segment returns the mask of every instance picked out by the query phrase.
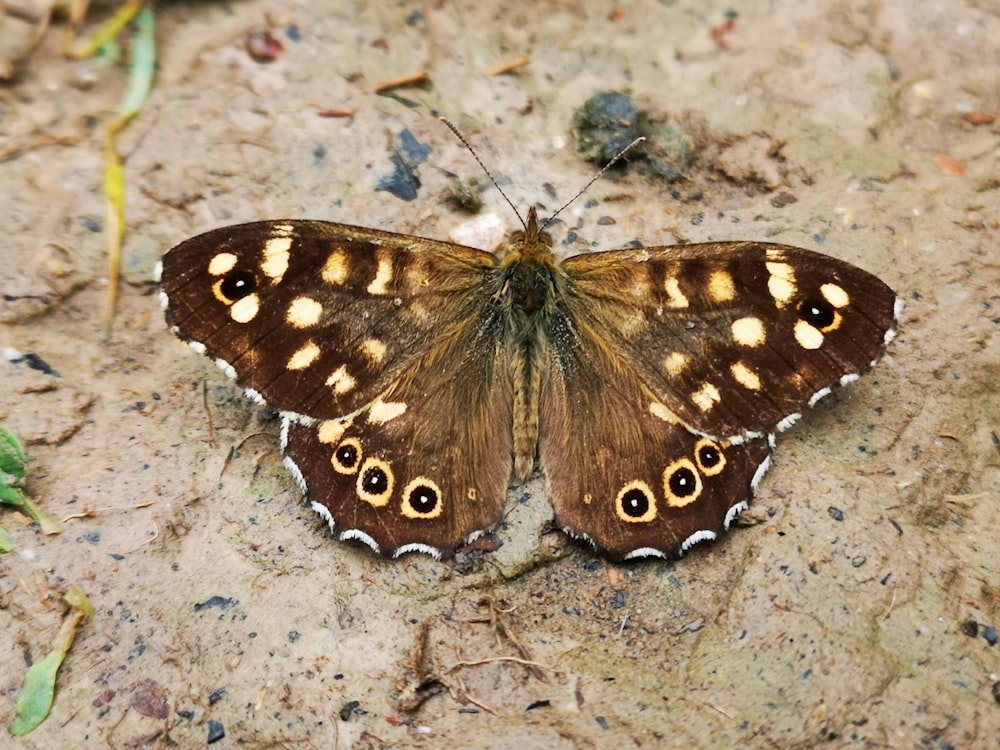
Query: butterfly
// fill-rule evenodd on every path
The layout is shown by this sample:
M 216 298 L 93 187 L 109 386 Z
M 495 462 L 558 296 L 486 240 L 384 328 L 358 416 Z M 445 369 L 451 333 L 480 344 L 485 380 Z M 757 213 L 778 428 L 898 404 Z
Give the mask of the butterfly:
M 719 242 L 595 252 L 556 260 L 551 239 L 532 208 L 523 229 L 500 255 L 447 242 L 335 223 L 295 220 L 264 221 L 217 229 L 182 242 L 162 257 L 161 294 L 170 328 L 239 381 L 249 396 L 282 414 L 281 445 L 287 468 L 340 540 L 357 540 L 393 557 L 413 550 L 444 558 L 500 522 L 510 481 L 523 482 L 541 468 L 559 527 L 614 559 L 681 555 L 696 543 L 716 538 L 744 510 L 770 464 L 775 434 L 797 420 L 802 410 L 872 366 L 893 336 L 901 302 L 884 282 L 851 264 L 804 249 L 760 242 Z

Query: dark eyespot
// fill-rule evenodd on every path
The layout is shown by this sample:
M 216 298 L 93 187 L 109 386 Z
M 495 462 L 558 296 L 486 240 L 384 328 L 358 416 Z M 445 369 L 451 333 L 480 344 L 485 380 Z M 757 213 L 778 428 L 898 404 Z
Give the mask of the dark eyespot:
M 642 518 L 649 512 L 649 499 L 643 491 L 637 488 L 633 488 L 625 492 L 621 500 L 621 504 L 622 512 L 632 518 Z
M 439 517 L 444 509 L 441 490 L 435 482 L 427 477 L 421 476 L 415 478 L 407 484 L 403 491 L 400 509 L 401 514 L 408 518 L 418 520 L 427 520 Z
M 249 271 L 237 269 L 229 272 L 221 282 L 219 289 L 220 293 L 233 303 L 255 292 L 257 287 L 257 281 L 255 276 Z
M 419 485 L 411 490 L 408 497 L 410 505 L 416 513 L 424 515 L 431 513 L 437 505 L 439 500 L 437 490 L 426 485 Z
M 385 471 L 379 467 L 373 467 L 364 472 L 362 479 L 362 486 L 365 491 L 373 495 L 380 495 L 386 492 L 389 487 L 389 478 Z
M 674 496 L 681 498 L 686 497 L 697 491 L 697 478 L 693 471 L 686 467 L 682 467 L 675 470 L 669 479 L 669 487 Z
M 355 467 L 359 459 L 359 452 L 356 446 L 352 444 L 342 444 L 336 451 L 335 455 L 337 461 L 341 467 L 348 470 Z
M 722 455 L 717 447 L 713 445 L 702 445 L 698 450 L 698 458 L 700 466 L 706 469 L 711 469 L 718 465 L 722 459 Z
M 836 312 L 833 306 L 825 300 L 807 299 L 800 303 L 798 310 L 799 318 L 809 324 L 818 329 L 823 330 L 829 328 L 834 322 L 836 318 Z

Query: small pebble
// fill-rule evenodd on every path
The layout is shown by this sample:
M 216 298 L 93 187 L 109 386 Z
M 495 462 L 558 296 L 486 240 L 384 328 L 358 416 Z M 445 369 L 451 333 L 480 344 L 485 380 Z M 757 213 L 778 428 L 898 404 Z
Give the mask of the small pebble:
M 983 636 L 990 647 L 994 646 L 997 642 L 997 633 L 995 627 L 989 626 L 983 629 Z
M 215 720 L 209 720 L 208 725 L 208 735 L 207 740 L 208 744 L 212 744 L 224 738 L 225 736 L 225 731 L 224 726 L 222 723 Z

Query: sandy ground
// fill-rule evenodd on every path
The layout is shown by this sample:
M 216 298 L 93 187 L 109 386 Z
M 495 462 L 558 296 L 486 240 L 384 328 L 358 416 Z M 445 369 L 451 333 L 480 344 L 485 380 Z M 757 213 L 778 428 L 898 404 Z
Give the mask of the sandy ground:
M 106 286 L 101 140 L 126 79 L 123 65 L 62 60 L 57 32 L 48 34 L 15 81 L 0 89 L 0 153 L 0 201 L 4 229 L 0 346 L 43 358 L 55 375 L 0 360 L 0 416 L 28 445 L 31 495 L 65 523 L 62 536 L 42 537 L 14 511 L 0 514 L 17 547 L 0 558 L 0 725 L 8 726 L 26 665 L 46 654 L 64 616 L 58 598 L 79 585 L 94 603 L 60 674 L 52 716 L 33 734 L 2 747 L 201 747 L 222 727 L 220 747 L 281 748 L 950 747 L 1000 747 L 999 651 L 987 627 L 1000 625 L 1000 330 L 1000 126 L 965 115 L 1000 111 L 1000 9 L 992 2 L 877 0 L 735 4 L 677 2 L 595 3 L 344 3 L 165 3 L 158 15 L 160 73 L 148 105 L 121 138 L 128 180 L 125 278 L 111 340 L 98 327 Z M 321 218 L 445 238 L 470 219 L 442 198 L 453 177 L 480 179 L 479 168 L 434 115 L 456 119 L 519 208 L 537 201 L 551 211 L 585 183 L 593 168 L 578 156 L 567 133 L 572 112 L 593 93 L 626 90 L 651 114 L 699 120 L 713 154 L 740 143 L 727 162 L 697 161 L 690 180 L 672 188 L 635 167 L 597 183 L 555 229 L 564 251 L 718 239 L 773 240 L 821 250 L 863 266 L 891 283 L 908 302 L 900 335 L 876 371 L 814 409 L 786 435 L 744 527 L 678 561 L 614 566 L 544 527 L 549 507 L 537 483 L 511 491 L 531 498 L 500 532 L 504 547 L 463 569 L 419 555 L 389 562 L 358 546 L 333 542 L 279 463 L 274 416 L 246 402 L 222 373 L 168 334 L 151 279 L 155 260 L 174 243 L 209 227 L 261 218 Z M 430 147 L 417 200 L 406 202 L 374 189 L 404 128 Z M 244 51 L 244 34 L 268 28 L 285 50 L 274 63 L 257 64 Z M 422 70 L 431 83 L 377 96 L 378 82 Z M 514 229 L 517 220 L 490 188 L 483 208 Z M 511 74 L 487 76 L 488 67 L 524 55 L 531 62 Z M 349 119 L 319 116 L 334 108 L 354 111 Z

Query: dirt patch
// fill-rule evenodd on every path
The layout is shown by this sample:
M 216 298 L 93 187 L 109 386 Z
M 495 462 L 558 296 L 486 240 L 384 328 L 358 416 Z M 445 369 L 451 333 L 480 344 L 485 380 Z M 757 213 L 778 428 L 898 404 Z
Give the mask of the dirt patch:
M 65 523 L 61 537 L 41 537 L 9 510 L 1 516 L 17 547 L 0 561 L 0 723 L 7 726 L 27 663 L 42 658 L 59 626 L 58 594 L 74 584 L 96 604 L 61 669 L 53 715 L 18 748 L 73 744 L 217 746 L 562 748 L 640 745 L 783 747 L 989 743 L 1000 730 L 995 694 L 999 661 L 988 632 L 1000 622 L 998 338 L 1000 287 L 997 123 L 964 115 L 999 110 L 1000 71 L 984 57 L 1000 36 L 1000 17 L 988 5 L 951 1 L 920 9 L 897 2 L 774 3 L 727 18 L 725 7 L 647 2 L 610 14 L 585 4 L 523 9 L 497 3 L 395 6 L 266 3 L 171 5 L 158 11 L 161 71 L 148 106 L 122 137 L 128 177 L 127 276 L 111 341 L 98 328 L 103 289 L 102 123 L 125 83 L 123 67 L 60 59 L 57 35 L 49 34 L 0 95 L 0 152 L 19 154 L 0 164 L 7 236 L 0 316 L 0 418 L 29 443 L 31 495 Z M 280 464 L 276 420 L 167 332 L 151 282 L 154 263 L 167 248 L 200 230 L 262 218 L 317 218 L 447 239 L 468 217 L 445 200 L 454 175 L 478 181 L 479 169 L 434 115 L 447 113 L 468 135 L 516 205 L 553 210 L 585 183 L 593 168 L 575 153 L 568 131 L 572 112 L 596 92 L 618 89 L 659 113 L 697 112 L 728 160 L 675 187 L 628 168 L 594 185 L 553 230 L 566 253 L 686 240 L 765 239 L 818 249 L 879 274 L 908 301 L 900 336 L 872 375 L 821 404 L 779 440 L 775 467 L 762 484 L 749 525 L 675 562 L 613 566 L 546 528 L 542 485 L 512 489 L 511 507 L 529 506 L 541 517 L 499 528 L 506 546 L 459 569 L 421 556 L 385 561 L 354 545 L 333 543 Z M 414 202 L 375 189 L 402 130 L 430 147 Z M 243 47 L 244 34 L 270 28 L 284 49 L 272 63 L 254 62 Z M 376 96 L 377 83 L 422 70 L 431 83 Z M 517 224 L 493 190 L 485 190 L 485 211 Z M 492 78 L 483 71 L 523 54 L 531 63 Z M 25 356 L 34 353 L 55 372 L 32 370 Z M 941 154 L 961 163 L 964 172 L 939 168 Z

